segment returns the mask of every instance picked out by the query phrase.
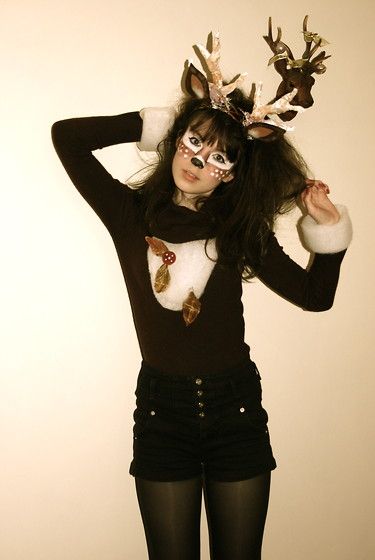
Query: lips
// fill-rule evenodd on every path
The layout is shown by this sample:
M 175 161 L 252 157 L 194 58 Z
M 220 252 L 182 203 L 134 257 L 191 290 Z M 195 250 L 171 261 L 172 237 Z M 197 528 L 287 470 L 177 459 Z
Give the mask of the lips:
M 198 179 L 194 174 L 189 171 L 185 170 L 183 170 L 183 172 L 184 178 L 190 182 L 194 182 L 198 180 Z

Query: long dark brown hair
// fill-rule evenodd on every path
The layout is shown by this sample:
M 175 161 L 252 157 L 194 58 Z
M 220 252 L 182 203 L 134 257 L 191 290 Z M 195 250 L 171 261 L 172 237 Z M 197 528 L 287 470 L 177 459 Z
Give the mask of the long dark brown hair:
M 262 258 L 266 252 L 268 236 L 273 229 L 275 220 L 278 215 L 290 210 L 296 203 L 297 196 L 305 189 L 305 179 L 307 175 L 307 166 L 300 154 L 283 136 L 273 141 L 248 140 L 243 126 L 227 114 L 210 106 L 206 100 L 189 98 L 182 100 L 175 120 L 165 139 L 158 146 L 158 163 L 152 167 L 148 176 L 137 183 L 133 181 L 132 185 L 138 188 L 145 219 L 151 230 L 161 209 L 172 202 L 175 188 L 172 172 L 172 161 L 176 151 L 177 143 L 189 126 L 193 125 L 195 130 L 208 122 L 209 126 L 203 140 L 209 143 L 217 141 L 220 149 L 225 151 L 230 161 L 235 163 L 233 170 L 234 178 L 228 183 L 222 182 L 210 196 L 199 200 L 198 211 L 206 214 L 208 221 L 211 225 L 210 236 L 215 237 L 219 263 L 226 265 L 236 265 L 245 281 L 254 277 L 262 262 Z M 230 96 L 232 104 L 251 113 L 253 103 L 237 88 Z

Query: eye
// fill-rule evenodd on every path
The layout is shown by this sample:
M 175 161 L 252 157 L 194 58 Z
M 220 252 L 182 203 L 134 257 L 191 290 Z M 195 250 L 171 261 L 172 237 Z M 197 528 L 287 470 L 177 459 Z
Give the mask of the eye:
M 197 137 L 193 136 L 189 136 L 189 140 L 193 145 L 198 147 L 198 145 L 199 147 L 201 143 L 200 141 Z
M 227 161 L 223 155 L 219 153 L 215 154 L 212 154 L 213 159 L 219 163 L 223 164 L 227 163 Z
M 201 139 L 197 136 L 193 134 L 190 130 L 187 130 L 183 136 L 182 139 L 183 144 L 194 153 L 196 153 L 201 149 L 202 143 Z
M 225 153 L 217 152 L 212 152 L 207 160 L 208 164 L 209 163 L 220 169 L 227 170 L 231 169 L 233 165 L 228 159 Z

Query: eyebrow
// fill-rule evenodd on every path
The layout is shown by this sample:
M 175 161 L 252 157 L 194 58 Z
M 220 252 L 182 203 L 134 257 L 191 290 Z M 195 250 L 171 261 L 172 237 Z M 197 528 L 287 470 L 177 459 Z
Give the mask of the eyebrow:
M 193 133 L 199 136 L 200 140 L 204 141 L 203 140 L 203 137 L 201 133 L 200 133 L 198 129 L 197 129 L 192 126 L 190 126 L 188 130 Z
M 205 141 L 205 139 L 210 134 L 206 134 L 206 137 L 203 136 L 199 129 L 194 127 L 194 125 L 190 125 L 188 130 L 193 133 L 197 135 L 201 141 Z M 230 161 L 226 151 L 224 147 L 220 147 L 220 143 L 217 137 L 216 140 L 218 144 L 216 148 L 216 150 L 222 154 Z M 215 141 L 213 141 L 211 145 L 215 143 Z

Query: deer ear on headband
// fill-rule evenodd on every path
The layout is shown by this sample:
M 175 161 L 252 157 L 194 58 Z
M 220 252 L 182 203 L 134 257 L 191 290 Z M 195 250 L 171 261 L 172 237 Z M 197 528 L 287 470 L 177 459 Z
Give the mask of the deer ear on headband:
M 286 130 L 267 123 L 253 123 L 247 127 L 247 135 L 249 139 L 261 140 L 266 142 L 275 140 L 279 138 L 285 134 Z
M 189 64 L 185 78 L 184 83 L 185 88 L 189 95 L 200 99 L 209 98 L 209 87 L 208 82 L 205 76 L 191 63 Z

